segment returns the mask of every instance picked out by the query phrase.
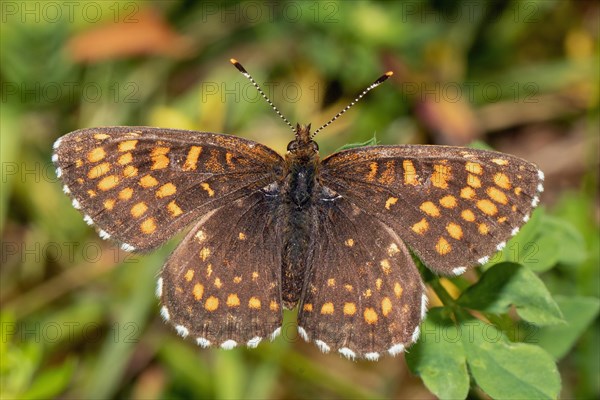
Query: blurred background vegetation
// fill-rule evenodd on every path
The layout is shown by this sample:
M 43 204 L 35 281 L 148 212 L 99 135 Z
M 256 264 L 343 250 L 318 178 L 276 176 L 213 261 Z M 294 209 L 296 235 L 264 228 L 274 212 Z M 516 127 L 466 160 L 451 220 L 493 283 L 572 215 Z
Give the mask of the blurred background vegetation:
M 193 396 L 207 398 L 433 398 L 419 378 L 409 374 L 403 357 L 387 357 L 376 363 L 347 361 L 335 355 L 321 355 L 316 347 L 296 338 L 293 312 L 286 313 L 283 336 L 254 350 L 203 350 L 182 339 L 160 320 L 154 292 L 155 276 L 178 239 L 149 255 L 130 255 L 99 239 L 63 194 L 50 160 L 53 140 L 75 129 L 104 125 L 145 125 L 222 132 L 243 136 L 283 151 L 292 134 L 228 61 L 231 56 L 242 62 L 288 119 L 320 126 L 383 72 L 393 69 L 395 76 L 317 138 L 324 155 L 347 143 L 368 141 L 375 134 L 380 144 L 421 143 L 466 145 L 477 140 L 537 163 L 546 174 L 546 190 L 541 199 L 547 212 L 568 224 L 584 246 L 576 265 L 559 266 L 540 275 L 553 294 L 599 297 L 598 190 L 598 57 L 599 3 L 590 1 L 462 1 L 451 3 L 434 0 L 399 2 L 340 1 L 271 3 L 258 1 L 220 3 L 184 1 L 91 1 L 87 2 L 3 1 L 0 32 L 1 134 L 1 296 L 0 387 L 3 398 L 185 398 Z M 597 318 L 576 344 L 557 360 L 562 379 L 562 398 L 599 398 L 599 326 Z

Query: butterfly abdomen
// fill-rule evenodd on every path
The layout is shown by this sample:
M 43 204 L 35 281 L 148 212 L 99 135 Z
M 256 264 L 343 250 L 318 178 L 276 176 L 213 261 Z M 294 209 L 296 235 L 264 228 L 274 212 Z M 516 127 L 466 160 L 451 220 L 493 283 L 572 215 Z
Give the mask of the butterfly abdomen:
M 289 172 L 285 179 L 283 198 L 284 215 L 284 242 L 282 258 L 282 296 L 286 308 L 293 308 L 298 301 L 303 287 L 308 261 L 309 251 L 313 237 L 312 233 L 315 227 L 314 206 L 316 167 L 313 163 L 303 163 L 291 162 Z

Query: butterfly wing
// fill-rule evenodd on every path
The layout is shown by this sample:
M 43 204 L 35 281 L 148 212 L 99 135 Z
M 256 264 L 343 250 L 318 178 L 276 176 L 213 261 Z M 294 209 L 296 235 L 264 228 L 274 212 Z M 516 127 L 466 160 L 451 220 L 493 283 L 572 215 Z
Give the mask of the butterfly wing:
M 55 141 L 53 159 L 57 169 L 57 174 L 64 182 L 63 190 L 72 198 L 74 207 L 82 212 L 87 223 L 98 228 L 101 237 L 119 241 L 125 250 L 146 250 L 158 246 L 178 231 L 204 214 L 250 193 L 275 181 L 283 168 L 283 159 L 276 153 L 263 145 L 237 137 L 204 132 L 138 127 L 107 127 L 78 130 Z
M 162 303 L 161 315 L 174 325 L 180 335 L 193 337 L 201 347 L 215 345 L 228 349 L 240 344 L 255 348 L 264 337 L 273 338 L 279 333 L 282 319 L 281 294 L 281 235 L 274 216 L 279 201 L 259 191 L 234 201 L 204 216 L 173 253 L 163 268 L 159 278 L 157 291 Z
M 389 227 L 354 204 L 347 198 L 320 200 L 318 207 L 319 222 L 316 228 L 316 245 L 301 299 L 298 318 L 299 333 L 305 340 L 315 342 L 323 352 L 336 351 L 349 358 L 364 358 L 375 361 L 385 352 L 394 356 L 418 339 L 418 327 L 425 313 L 426 299 L 421 278 L 408 250 L 402 241 Z
M 473 265 L 486 263 L 491 255 L 504 247 L 507 240 L 518 232 L 520 226 L 528 220 L 532 209 L 539 203 L 539 196 L 543 189 L 543 174 L 535 165 L 513 156 L 497 152 L 446 146 L 429 146 L 407 145 L 403 146 L 378 146 L 358 148 L 336 153 L 323 160 L 321 172 L 322 183 L 392 228 L 431 269 L 442 274 L 460 274 Z

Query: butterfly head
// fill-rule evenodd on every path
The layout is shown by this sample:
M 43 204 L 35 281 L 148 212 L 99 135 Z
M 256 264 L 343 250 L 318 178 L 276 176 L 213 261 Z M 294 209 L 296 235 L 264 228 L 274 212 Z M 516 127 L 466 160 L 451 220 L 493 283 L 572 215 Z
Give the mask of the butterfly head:
M 297 124 L 295 131 L 295 139 L 288 144 L 287 149 L 287 155 L 293 158 L 305 160 L 311 160 L 318 157 L 318 145 L 313 139 L 310 131 L 311 125 L 303 125 Z

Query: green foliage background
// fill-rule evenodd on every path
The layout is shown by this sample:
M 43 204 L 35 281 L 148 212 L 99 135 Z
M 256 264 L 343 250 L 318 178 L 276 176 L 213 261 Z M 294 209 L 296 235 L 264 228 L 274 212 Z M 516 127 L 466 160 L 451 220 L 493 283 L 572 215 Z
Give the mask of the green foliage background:
M 1 398 L 309 398 L 403 398 L 407 397 L 476 398 L 596 398 L 600 396 L 598 145 L 598 45 L 599 7 L 596 2 L 516 1 L 449 3 L 425 0 L 404 2 L 332 1 L 287 3 L 159 1 L 45 2 L 3 1 L 0 32 L 1 127 L 1 288 L 0 392 Z M 524 228 L 489 264 L 459 278 L 443 279 L 423 269 L 431 303 L 420 341 L 403 357 L 353 363 L 334 355 L 325 355 L 296 337 L 293 312 L 286 312 L 282 337 L 255 350 L 203 350 L 180 338 L 160 320 L 154 289 L 156 274 L 178 239 L 151 254 L 131 256 L 100 240 L 62 193 L 50 161 L 52 142 L 63 134 L 84 127 L 106 125 L 145 125 L 225 132 L 245 136 L 283 152 L 291 133 L 227 61 L 232 56 L 241 61 L 290 120 L 321 125 L 385 70 L 394 70 L 395 76 L 317 138 L 324 155 L 348 143 L 363 143 L 377 134 L 378 143 L 467 143 L 476 139 L 536 162 L 547 174 L 543 204 Z M 77 47 L 74 41 L 101 29 L 115 29 L 116 36 L 107 31 Z

